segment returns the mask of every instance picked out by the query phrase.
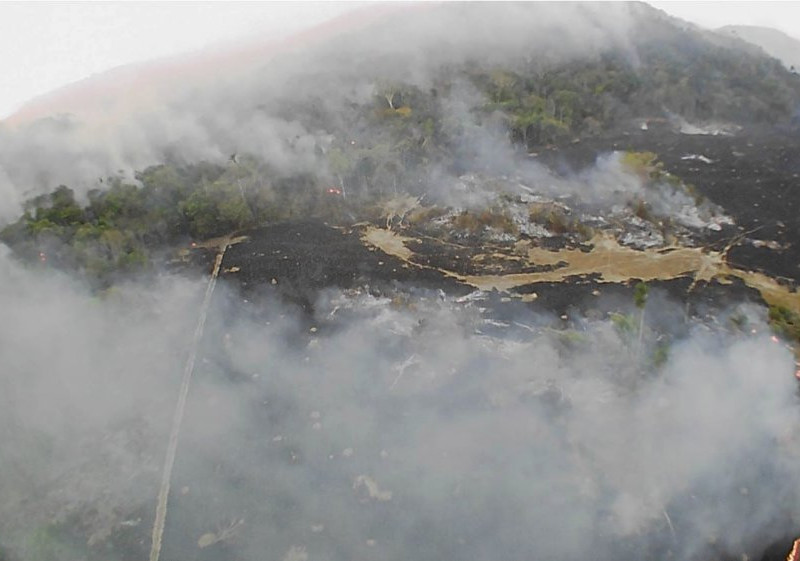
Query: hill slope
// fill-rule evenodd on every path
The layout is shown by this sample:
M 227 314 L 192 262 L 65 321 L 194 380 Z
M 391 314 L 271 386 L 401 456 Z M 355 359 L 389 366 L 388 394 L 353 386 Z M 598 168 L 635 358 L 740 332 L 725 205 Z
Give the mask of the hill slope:
M 769 55 L 781 61 L 789 69 L 800 69 L 800 40 L 775 29 L 756 26 L 732 25 L 719 28 L 717 32 L 741 39 L 760 47 Z
M 785 558 L 800 519 L 798 368 L 800 333 L 800 167 L 800 136 L 792 120 L 800 100 L 798 77 L 742 41 L 699 30 L 642 4 L 445 4 L 400 7 L 273 55 L 260 52 L 242 64 L 159 84 L 147 104 L 128 104 L 137 92 L 115 89 L 103 111 L 44 118 L 0 130 L 0 187 L 22 199 L 0 234 L 0 348 L 0 559 L 145 559 L 157 511 L 166 515 L 162 558 L 225 561 L 565 559 L 698 561 Z M 178 453 L 161 469 L 164 447 Z
M 453 167 L 473 159 L 480 146 L 510 137 L 517 144 L 530 148 L 624 125 L 634 118 L 682 118 L 693 122 L 726 121 L 740 123 L 788 121 L 800 100 L 799 80 L 768 57 L 744 53 L 643 4 L 590 5 L 528 3 L 495 8 L 479 4 L 435 4 L 365 12 L 366 22 L 331 24 L 329 31 L 309 32 L 278 57 L 260 47 L 229 65 L 232 54 L 217 60 L 165 67 L 157 73 L 170 76 L 164 83 L 130 69 L 130 81 L 97 99 L 81 94 L 74 114 L 57 116 L 0 129 L 4 149 L 0 163 L 7 177 L 5 191 L 41 193 L 65 183 L 81 194 L 96 186 L 99 178 L 124 170 L 128 174 L 165 160 L 226 162 L 232 153 L 250 153 L 284 173 L 312 172 L 325 182 L 337 174 L 331 169 L 329 149 L 336 146 L 348 157 L 359 157 L 350 147 L 371 151 L 372 170 L 395 166 L 400 172 L 397 183 L 412 184 L 423 160 Z M 84 110 L 88 107 L 101 107 L 100 113 Z M 98 76 L 98 84 L 115 83 Z M 145 104 L 134 101 L 144 94 Z

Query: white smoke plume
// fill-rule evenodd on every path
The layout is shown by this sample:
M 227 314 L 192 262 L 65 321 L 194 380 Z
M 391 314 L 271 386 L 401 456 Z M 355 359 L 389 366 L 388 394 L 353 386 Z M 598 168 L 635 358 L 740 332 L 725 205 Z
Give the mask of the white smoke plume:
M 796 504 L 799 413 L 790 353 L 767 337 L 739 335 L 698 324 L 672 344 L 667 363 L 657 368 L 638 362 L 635 339 L 606 320 L 581 320 L 574 331 L 554 332 L 545 327 L 550 320 L 531 311 L 520 322 L 531 327 L 495 329 L 478 307 L 422 293 L 402 303 L 357 293 L 327 293 L 317 304 L 315 318 L 300 319 L 270 299 L 245 299 L 222 284 L 215 295 L 199 355 L 173 481 L 164 555 L 211 555 L 242 559 L 280 558 L 293 547 L 303 547 L 310 559 L 339 559 L 376 552 L 386 559 L 436 556 L 513 559 L 534 556 L 639 558 L 627 546 L 695 560 L 711 553 L 754 554 L 798 520 Z M 11 551 L 44 553 L 34 531 L 54 521 L 67 528 L 77 518 L 90 539 L 85 551 L 128 530 L 148 535 L 165 437 L 203 285 L 177 277 L 163 277 L 146 286 L 128 285 L 102 298 L 93 297 L 66 278 L 24 269 L 3 257 L 3 375 L 2 519 L 0 534 Z M 201 537 L 209 533 L 222 539 L 202 548 Z M 658 318 L 657 298 L 648 313 Z

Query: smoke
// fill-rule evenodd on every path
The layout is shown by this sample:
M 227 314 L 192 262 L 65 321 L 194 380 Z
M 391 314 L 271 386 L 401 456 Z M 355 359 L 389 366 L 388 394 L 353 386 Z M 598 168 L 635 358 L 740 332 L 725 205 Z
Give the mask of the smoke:
M 658 368 L 642 361 L 635 337 L 605 319 L 576 319 L 574 330 L 551 331 L 552 318 L 529 309 L 511 323 L 486 302 L 462 303 L 423 291 L 392 299 L 358 291 L 322 293 L 311 318 L 301 319 L 270 298 L 243 298 L 233 286 L 218 285 L 199 354 L 173 482 L 164 555 L 246 559 L 277 558 L 304 550 L 309 559 L 334 559 L 378 555 L 386 559 L 435 558 L 513 559 L 534 556 L 639 558 L 628 550 L 670 552 L 677 559 L 697 559 L 712 552 L 752 555 L 797 522 L 797 431 L 800 427 L 791 354 L 765 336 L 746 336 L 693 322 L 659 327 L 674 333 L 668 361 Z M 35 530 L 51 523 L 80 526 L 87 556 L 107 539 L 133 532 L 147 540 L 168 426 L 203 284 L 175 276 L 158 277 L 146 285 L 125 285 L 97 298 L 66 277 L 22 268 L 5 255 L 2 262 L 3 356 L 2 536 L 7 546 L 33 559 Z M 673 303 L 660 296 L 649 301 L 648 316 L 664 319 Z M 221 540 L 201 548 L 199 539 L 208 533 Z M 751 327 L 769 333 L 756 319 Z
M 66 183 L 80 195 L 99 186 L 98 179 L 124 171 L 131 178 L 134 171 L 164 161 L 165 156 L 183 162 L 203 160 L 222 163 L 233 153 L 252 152 L 279 172 L 318 171 L 327 165 L 316 147 L 325 145 L 332 133 L 351 137 L 358 132 L 340 122 L 310 123 L 307 110 L 328 116 L 345 115 L 374 96 L 376 81 L 401 82 L 426 91 L 433 87 L 443 68 L 478 59 L 487 65 L 495 62 L 520 68 L 540 67 L 580 57 L 593 57 L 609 46 L 629 51 L 636 5 L 616 4 L 601 8 L 583 4 L 509 4 L 502 7 L 476 4 L 427 5 L 392 11 L 365 30 L 346 25 L 335 36 L 288 47 L 280 54 L 267 50 L 263 56 L 223 57 L 219 68 L 210 64 L 203 77 L 161 76 L 159 85 L 124 78 L 129 90 L 118 88 L 103 94 L 102 111 L 76 110 L 75 114 L 58 115 L 11 127 L 0 127 L 0 162 L 17 194 L 30 197 Z M 304 123 L 291 113 L 306 115 Z M 138 95 L 147 102 L 134 103 Z
M 384 558 L 522 558 L 531 555 L 572 557 L 624 555 L 620 543 L 673 554 L 680 559 L 699 558 L 713 546 L 723 553 L 756 552 L 766 536 L 776 537 L 798 513 L 787 490 L 796 488 L 797 474 L 790 464 L 798 448 L 790 439 L 799 422 L 790 354 L 764 336 L 748 340 L 699 327 L 672 346 L 668 363 L 661 370 L 637 367 L 630 341 L 607 321 L 586 321 L 571 342 L 564 335 L 509 328 L 490 336 L 481 333 L 491 326 L 478 308 L 423 294 L 406 308 L 363 294 L 336 294 L 319 303 L 313 325 L 303 336 L 295 322 L 264 325 L 263 316 L 242 323 L 243 308 L 221 332 L 227 367 L 209 369 L 241 376 L 237 391 L 210 380 L 204 394 L 215 401 L 195 418 L 214 419 L 190 431 L 194 461 L 183 467 L 191 474 L 220 462 L 200 496 L 175 503 L 192 528 L 212 527 L 219 517 L 245 518 L 252 527 L 242 529 L 243 548 L 255 557 L 266 548 L 280 552 L 302 545 L 311 558 L 349 558 L 373 549 Z M 200 513 L 191 506 L 215 500 L 222 508 Z M 547 320 L 533 315 L 526 320 L 533 326 Z
M 712 555 L 754 555 L 798 522 L 798 405 L 791 352 L 770 340 L 762 314 L 750 313 L 754 336 L 676 314 L 679 304 L 656 292 L 648 300 L 644 338 L 631 330 L 639 316 L 631 301 L 604 302 L 625 315 L 622 323 L 597 314 L 571 318 L 569 329 L 542 308 L 518 306 L 512 319 L 495 303 L 401 288 L 379 297 L 364 289 L 322 292 L 310 316 L 301 316 L 267 295 L 245 295 L 222 281 L 214 295 L 198 358 L 172 482 L 163 558 L 260 560 L 601 558 L 639 559 L 646 555 L 689 561 Z M 96 294 L 66 275 L 16 262 L 5 249 L 0 256 L 0 543 L 19 559 L 126 559 L 146 552 L 172 413 L 204 290 L 204 279 L 161 273 Z M 0 220 L 14 216 L 23 197 L 66 183 L 81 193 L 98 185 L 98 178 L 164 161 L 225 161 L 233 152 L 248 151 L 282 173 L 326 170 L 325 152 L 338 137 L 370 139 L 370 124 L 351 119 L 353 107 L 375 98 L 377 79 L 404 81 L 423 89 L 435 86 L 437 68 L 482 57 L 524 66 L 593 55 L 611 44 L 636 57 L 630 44 L 637 5 L 466 5 L 418 7 L 367 32 L 343 34 L 332 44 L 309 46 L 196 88 L 179 86 L 156 105 L 125 110 L 117 122 L 58 116 L 13 130 L 0 129 Z M 433 194 L 453 206 L 485 206 L 493 201 L 469 178 L 488 176 L 510 192 L 576 196 L 606 208 L 641 196 L 666 215 L 687 202 L 681 196 L 652 193 L 611 154 L 586 171 L 557 174 L 534 161 L 519 161 L 496 114 L 478 122 L 470 110 L 483 101 L 473 87 L 458 82 L 442 98 L 444 128 L 452 131 L 454 167 L 431 165 L 423 179 Z
M 0 298 L 4 311 L 0 336 L 2 355 L 0 426 L 2 483 L 0 487 L 0 534 L 5 545 L 50 522 L 62 522 L 67 515 L 90 507 L 100 511 L 94 533 L 109 530 L 124 509 L 150 490 L 146 483 L 158 474 L 164 441 L 160 437 L 168 422 L 177 386 L 174 374 L 181 369 L 202 284 L 184 279 L 155 279 L 148 285 L 123 284 L 102 296 L 91 295 L 86 287 L 50 270 L 28 270 L 17 264 L 3 245 L 0 266 L 3 287 Z
M 441 166 L 429 162 L 419 178 L 409 174 L 405 188 L 415 190 L 422 184 L 430 194 L 461 207 L 459 199 L 458 176 L 469 171 L 497 177 L 513 172 L 522 183 L 552 195 L 578 194 L 584 199 L 621 204 L 620 191 L 642 195 L 641 182 L 602 160 L 592 178 L 555 178 L 545 167 L 521 160 L 508 143 L 507 125 L 501 112 L 476 118 L 475 108 L 486 106 L 487 98 L 453 70 L 473 63 L 490 70 L 495 65 L 530 75 L 573 60 L 593 60 L 610 50 L 635 62 L 641 31 L 637 18 L 658 16 L 646 6 L 634 4 L 536 3 L 507 4 L 500 6 L 477 4 L 416 5 L 389 11 L 364 29 L 344 22 L 337 33 L 292 44 L 281 51 L 269 46 L 261 56 L 229 54 L 209 63 L 204 74 L 161 73 L 158 84 L 123 77 L 131 88 L 103 98 L 102 111 L 52 116 L 13 128 L 0 126 L 0 166 L 6 173 L 0 184 L 0 220 L 9 221 L 19 210 L 19 201 L 66 183 L 80 198 L 90 189 L 106 187 L 99 179 L 118 174 L 133 182 L 134 172 L 167 160 L 179 163 L 206 161 L 224 164 L 233 153 L 252 153 L 277 176 L 309 173 L 324 178 L 333 177 L 326 154 L 333 142 L 346 143 L 358 138 L 359 146 L 373 147 L 382 143 L 385 150 L 397 151 L 381 124 L 364 121 L 384 85 L 399 84 L 426 92 L 451 82 L 439 95 L 442 131 L 451 147 Z M 690 201 L 685 199 L 648 201 L 665 215 L 676 214 Z
M 14 186 L 4 169 L 0 166 L 0 223 L 6 223 L 11 221 L 21 214 L 22 206 L 21 195 Z

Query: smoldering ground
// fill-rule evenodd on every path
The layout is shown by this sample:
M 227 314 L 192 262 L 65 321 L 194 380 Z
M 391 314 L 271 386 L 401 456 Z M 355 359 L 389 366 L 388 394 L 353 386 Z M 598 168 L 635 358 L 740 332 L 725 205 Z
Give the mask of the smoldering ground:
M 665 364 L 651 365 L 657 334 L 646 325 L 644 338 L 608 320 L 574 319 L 573 330 L 552 330 L 554 318 L 528 311 L 503 324 L 482 301 L 415 291 L 385 299 L 357 290 L 324 292 L 312 317 L 298 317 L 271 298 L 247 297 L 221 283 L 214 297 L 198 358 L 172 482 L 163 559 L 407 559 L 519 559 L 533 557 L 638 558 L 667 555 L 686 560 L 716 555 L 753 555 L 798 524 L 798 406 L 790 352 L 770 339 L 757 311 L 747 311 L 756 336 L 693 322 L 677 326 Z M 3 340 L 2 545 L 24 560 L 69 554 L 77 558 L 128 559 L 146 552 L 168 427 L 202 292 L 202 282 L 169 276 L 147 286 L 129 285 L 98 299 L 66 279 L 24 269 L 3 257 Z M 658 309 L 673 304 L 655 296 L 649 301 L 646 318 L 676 317 Z M 623 304 L 620 312 L 638 313 Z
M 669 362 L 658 373 L 635 366 L 638 350 L 608 322 L 587 322 L 571 342 L 544 329 L 538 337 L 523 329 L 490 338 L 480 333 L 488 329 L 479 310 L 430 297 L 404 310 L 366 296 L 335 298 L 319 306 L 315 332 L 287 355 L 251 336 L 260 329 L 251 323 L 227 325 L 221 337 L 231 363 L 224 369 L 252 379 L 254 415 L 273 420 L 243 438 L 226 438 L 224 451 L 198 453 L 198 465 L 218 463 L 202 498 L 185 499 L 199 526 L 213 528 L 214 514 L 197 509 L 217 494 L 226 518 L 249 517 L 234 501 L 226 503 L 224 488 L 254 499 L 246 481 L 260 481 L 267 491 L 236 549 L 287 551 L 302 546 L 311 558 L 334 559 L 379 555 L 386 558 L 525 558 L 532 556 L 642 556 L 645 550 L 690 559 L 716 552 L 755 554 L 761 540 L 796 515 L 790 496 L 797 475 L 790 462 L 797 450 L 789 435 L 798 422 L 790 356 L 765 337 L 745 340 L 697 331 L 673 347 Z M 215 402 L 213 418 L 236 418 L 243 410 L 226 399 Z M 232 459 L 244 447 L 256 464 L 245 468 Z M 262 530 L 259 519 L 269 520 L 270 529 Z M 533 326 L 547 320 L 530 317 Z

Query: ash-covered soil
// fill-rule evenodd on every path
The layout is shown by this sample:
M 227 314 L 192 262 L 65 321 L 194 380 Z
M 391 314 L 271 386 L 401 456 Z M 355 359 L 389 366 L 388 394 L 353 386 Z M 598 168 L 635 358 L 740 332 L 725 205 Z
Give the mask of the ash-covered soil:
M 480 248 L 466 248 L 434 257 L 427 251 L 416 257 L 422 267 L 416 267 L 378 249 L 367 246 L 360 238 L 360 228 L 344 229 L 317 222 L 303 221 L 279 224 L 247 232 L 247 239 L 227 248 L 220 275 L 222 279 L 237 286 L 245 299 L 275 297 L 308 313 L 313 313 L 314 304 L 322 291 L 329 288 L 368 290 L 374 294 L 393 295 L 413 290 L 431 290 L 454 296 L 465 296 L 476 289 L 435 269 L 438 267 L 457 272 L 476 272 L 478 265 L 466 263 Z M 615 306 L 623 306 L 630 302 L 637 279 L 618 284 L 603 282 L 593 276 L 574 276 L 563 282 L 541 282 L 515 288 L 507 294 L 492 292 L 487 301 L 490 314 L 503 321 L 514 316 L 516 307 L 554 316 L 554 326 L 569 325 L 559 317 L 606 316 Z M 677 301 L 685 302 L 684 316 L 703 316 L 712 311 L 734 306 L 743 302 L 764 303 L 758 292 L 736 279 L 730 284 L 694 282 L 690 277 L 651 282 L 650 285 Z M 532 268 L 516 266 L 505 272 L 527 271 Z M 493 272 L 491 266 L 484 271 Z
M 222 264 L 221 278 L 238 284 L 245 295 L 264 292 L 277 294 L 289 302 L 309 311 L 320 290 L 327 288 L 349 288 L 366 286 L 378 290 L 410 284 L 420 288 L 441 289 L 453 294 L 464 294 L 470 291 L 469 287 L 435 270 L 414 268 L 397 258 L 366 246 L 360 239 L 360 230 L 356 228 L 336 228 L 320 222 L 298 221 L 278 224 L 246 232 L 247 240 L 228 247 Z
M 760 271 L 791 287 L 800 279 L 800 178 L 800 134 L 784 130 L 752 128 L 733 135 L 690 135 L 662 130 L 636 130 L 588 140 L 542 151 L 536 158 L 558 172 L 567 174 L 593 164 L 600 154 L 614 150 L 653 151 L 667 171 L 685 181 L 735 219 L 736 226 L 703 233 L 704 242 L 718 251 L 732 244 L 727 256 L 729 264 L 739 269 Z M 309 312 L 320 292 L 327 288 L 365 288 L 377 294 L 410 287 L 439 290 L 455 296 L 469 293 L 474 289 L 445 273 L 449 271 L 461 275 L 541 272 L 536 267 L 554 268 L 559 265 L 535 265 L 498 254 L 479 240 L 464 239 L 462 244 L 445 243 L 421 235 L 405 245 L 414 253 L 409 263 L 362 242 L 363 225 L 336 227 L 317 221 L 297 221 L 271 225 L 244 233 L 248 239 L 227 248 L 220 277 L 239 286 L 245 295 L 272 294 Z M 623 291 L 628 299 L 637 278 L 618 286 L 600 282 L 589 274 L 558 283 L 538 283 L 514 289 L 511 296 L 536 294 L 536 300 L 527 299 L 532 308 L 561 315 L 577 310 L 581 313 L 592 310 L 598 295 Z M 701 282 L 693 285 L 690 277 L 655 282 L 676 299 L 685 302 L 687 315 L 705 307 L 718 309 L 745 301 L 764 303 L 757 292 L 738 281 L 730 285 Z M 201 261 L 208 261 L 208 251 L 202 257 Z M 549 239 L 537 240 L 544 245 Z
M 735 135 L 691 135 L 661 130 L 639 130 L 606 137 L 585 140 L 568 146 L 543 151 L 535 158 L 564 173 L 592 165 L 600 152 L 616 150 L 652 151 L 664 164 L 666 170 L 695 187 L 706 197 L 723 208 L 735 221 L 742 237 L 728 254 L 729 262 L 737 267 L 758 270 L 776 278 L 782 277 L 797 282 L 800 278 L 800 248 L 797 244 L 800 239 L 800 131 L 777 128 L 744 129 Z M 720 245 L 733 241 L 727 232 L 715 236 Z M 762 242 L 776 242 L 772 249 Z

